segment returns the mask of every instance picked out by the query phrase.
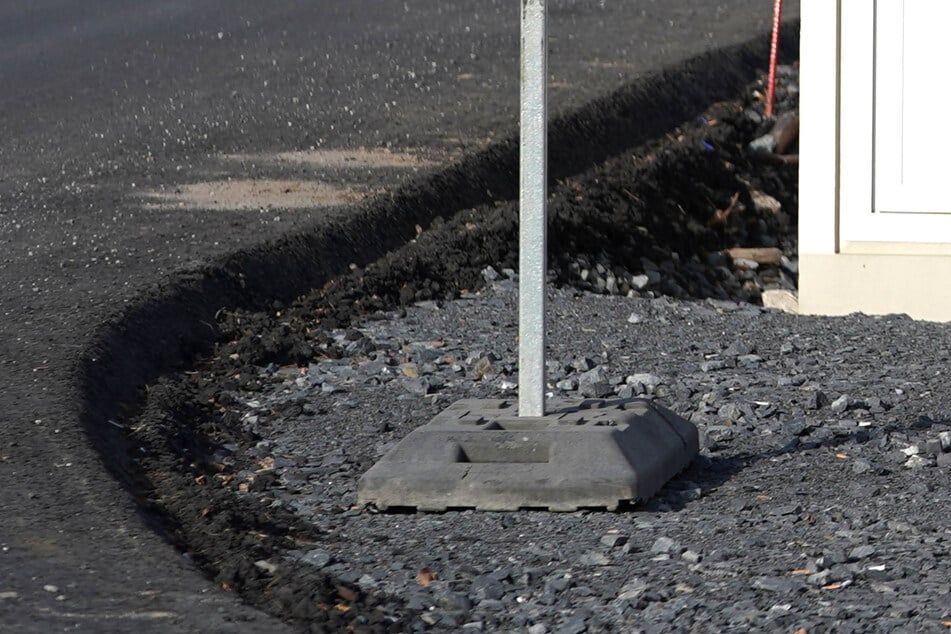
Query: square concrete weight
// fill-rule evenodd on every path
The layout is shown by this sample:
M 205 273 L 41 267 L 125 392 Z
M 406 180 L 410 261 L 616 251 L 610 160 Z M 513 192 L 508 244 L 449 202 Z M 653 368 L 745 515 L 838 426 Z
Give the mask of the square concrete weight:
M 581 508 L 617 509 L 620 504 L 647 500 L 694 459 L 699 449 L 698 431 L 692 423 L 653 403 L 642 399 L 565 401 L 543 417 L 518 417 L 516 400 L 458 400 L 425 425 L 413 431 L 359 479 L 358 501 L 380 509 L 413 508 L 423 512 L 471 508 L 488 511 L 508 511 L 526 508 L 571 511 Z

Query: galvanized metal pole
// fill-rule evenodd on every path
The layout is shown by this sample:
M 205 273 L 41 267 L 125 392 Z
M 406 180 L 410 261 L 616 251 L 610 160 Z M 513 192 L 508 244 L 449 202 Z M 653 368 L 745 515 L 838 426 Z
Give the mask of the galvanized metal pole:
M 521 25 L 520 197 L 519 286 L 519 416 L 543 416 L 545 412 L 545 287 L 547 264 L 547 46 L 546 24 L 547 20 L 546 0 L 522 0 Z

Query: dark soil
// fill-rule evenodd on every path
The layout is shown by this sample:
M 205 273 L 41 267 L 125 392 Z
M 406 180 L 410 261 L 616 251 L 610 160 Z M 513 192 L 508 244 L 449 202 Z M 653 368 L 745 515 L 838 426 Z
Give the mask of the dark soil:
M 249 603 L 313 631 L 397 631 L 411 628 L 413 613 L 399 599 L 367 593 L 303 564 L 271 565 L 285 553 L 315 546 L 347 549 L 339 536 L 326 536 L 275 501 L 270 489 L 276 485 L 273 466 L 251 451 L 261 438 L 242 423 L 227 394 L 238 388 L 252 392 L 261 386 L 260 366 L 310 363 L 347 354 L 328 331 L 381 317 L 384 311 L 420 302 L 449 300 L 480 287 L 493 272 L 517 268 L 517 204 L 508 201 L 466 210 L 419 228 L 417 238 L 363 268 L 358 267 L 287 306 L 277 301 L 267 313 L 221 309 L 216 318 L 220 337 L 213 353 L 183 375 L 167 377 L 149 389 L 145 407 L 128 433 L 132 470 L 142 476 L 136 486 L 163 522 L 168 533 L 224 590 L 238 592 Z M 746 144 L 764 132 L 756 90 L 761 82 L 736 99 L 712 105 L 704 115 L 685 122 L 658 139 L 626 151 L 588 171 L 559 181 L 550 194 L 550 272 L 554 283 L 632 296 L 729 299 L 757 302 L 763 286 L 793 286 L 794 277 L 779 270 L 750 272 L 737 269 L 723 250 L 732 247 L 779 247 L 794 260 L 797 199 L 795 167 L 757 162 L 747 153 Z M 764 192 L 782 203 L 782 212 L 756 207 L 753 192 Z M 647 285 L 636 291 L 629 280 L 643 273 L 650 277 Z M 784 95 L 783 108 L 795 108 L 795 93 Z M 725 223 L 716 214 L 733 208 Z

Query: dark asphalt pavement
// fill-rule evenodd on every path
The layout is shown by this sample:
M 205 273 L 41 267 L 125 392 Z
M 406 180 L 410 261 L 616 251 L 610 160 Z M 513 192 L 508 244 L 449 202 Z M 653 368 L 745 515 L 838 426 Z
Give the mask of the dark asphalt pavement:
M 219 155 L 322 148 L 407 147 L 436 156 L 457 155 L 515 131 L 517 107 L 518 3 L 513 0 L 468 0 L 452 3 L 417 0 L 256 1 L 252 0 L 166 0 L 157 4 L 125 0 L 7 0 L 0 9 L 0 347 L 0 631 L 282 631 L 283 625 L 252 610 L 202 577 L 182 554 L 156 536 L 135 502 L 108 473 L 81 428 L 76 366 L 97 327 L 150 286 L 199 261 L 271 238 L 341 210 L 198 211 L 147 207 L 135 192 L 231 174 L 224 171 Z M 576 107 L 645 73 L 716 47 L 744 41 L 769 29 L 772 3 L 761 0 L 558 0 L 551 3 L 551 103 L 555 113 Z M 376 191 L 396 187 L 401 174 L 383 171 L 364 178 Z M 308 177 L 345 178 L 341 171 L 307 172 Z M 798 2 L 787 2 L 786 17 L 798 19 Z

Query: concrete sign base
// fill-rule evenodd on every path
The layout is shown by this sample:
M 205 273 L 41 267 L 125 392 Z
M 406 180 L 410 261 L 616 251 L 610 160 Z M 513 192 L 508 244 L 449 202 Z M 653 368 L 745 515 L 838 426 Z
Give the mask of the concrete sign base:
M 488 511 L 508 511 L 526 508 L 571 511 L 581 508 L 616 510 L 621 503 L 647 500 L 694 459 L 699 450 L 698 431 L 692 423 L 653 403 L 642 399 L 566 401 L 542 417 L 518 417 L 514 400 L 458 400 L 425 425 L 412 432 L 360 478 L 357 501 L 382 509 L 413 508 L 423 512 L 473 508 Z

